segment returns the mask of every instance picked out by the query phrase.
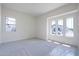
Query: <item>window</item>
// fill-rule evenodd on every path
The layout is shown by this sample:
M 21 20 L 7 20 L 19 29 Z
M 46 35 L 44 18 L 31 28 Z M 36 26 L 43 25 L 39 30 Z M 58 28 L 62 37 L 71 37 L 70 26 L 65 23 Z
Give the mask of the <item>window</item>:
M 73 37 L 74 36 L 73 29 L 74 28 L 73 25 L 74 27 L 73 21 L 73 17 L 69 17 L 71 18 L 67 18 L 66 21 L 66 27 L 65 36 L 68 37 Z
M 57 29 L 57 35 L 58 35 L 62 36 L 63 34 L 63 20 L 61 19 L 58 20 Z
M 74 18 L 72 17 L 64 17 L 66 18 L 57 19 L 53 19 L 52 22 L 50 32 L 55 35 L 59 36 L 63 36 L 64 35 L 66 37 L 74 37 L 74 25 L 73 21 L 74 23 Z M 64 22 L 66 23 L 63 23 Z
M 6 32 L 15 32 L 16 30 L 16 19 L 8 17 L 6 17 Z
M 56 34 L 56 24 L 55 20 L 52 21 L 51 30 L 52 34 Z
M 52 23 L 51 28 L 52 34 L 55 34 L 61 36 L 63 35 L 63 20 L 61 19 L 57 19 L 59 20 L 52 20 Z

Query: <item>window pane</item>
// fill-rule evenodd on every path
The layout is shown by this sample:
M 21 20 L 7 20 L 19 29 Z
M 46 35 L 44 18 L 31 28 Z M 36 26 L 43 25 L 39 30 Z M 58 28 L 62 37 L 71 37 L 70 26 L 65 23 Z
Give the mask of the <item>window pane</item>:
M 52 25 L 55 25 L 55 20 L 52 20 Z
M 58 20 L 58 25 L 63 25 L 63 20 L 61 19 Z
M 54 20 L 52 20 L 51 30 L 52 34 L 56 34 L 56 21 Z
M 73 18 L 67 18 L 66 23 L 66 27 L 68 28 L 72 28 L 73 30 Z
M 63 34 L 63 19 L 59 19 L 58 21 L 57 30 L 57 35 L 58 35 L 62 36 Z
M 69 18 L 67 18 L 66 21 L 66 30 L 65 35 L 68 37 L 73 37 L 74 36 L 73 29 L 73 25 L 74 27 L 73 22 L 73 17 Z
M 15 32 L 16 30 L 16 19 L 12 18 L 6 17 L 6 32 Z
M 13 18 L 6 17 L 6 23 L 9 24 L 15 24 L 16 22 L 17 21 Z

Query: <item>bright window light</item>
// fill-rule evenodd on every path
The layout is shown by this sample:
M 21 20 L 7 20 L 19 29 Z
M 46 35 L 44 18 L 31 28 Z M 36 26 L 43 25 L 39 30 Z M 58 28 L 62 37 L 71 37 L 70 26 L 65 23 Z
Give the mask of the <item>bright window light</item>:
M 15 32 L 16 30 L 16 19 L 8 17 L 6 17 L 6 32 Z
M 54 20 L 52 20 L 51 31 L 52 34 L 56 34 L 56 21 Z
M 54 18 L 54 17 L 51 19 L 52 22 L 50 22 L 50 24 L 49 23 L 50 27 L 49 27 L 49 32 L 50 32 L 50 34 L 56 35 L 56 36 L 64 36 L 65 37 L 71 38 L 74 37 L 74 16 L 71 16 L 69 15 L 68 17 L 66 16 L 66 17 L 61 16 L 61 17 Z M 69 17 L 70 16 L 70 17 Z
M 61 44 L 58 42 L 53 42 L 56 44 Z
M 74 35 L 74 31 L 73 30 L 74 26 L 73 28 L 74 24 L 73 21 L 74 23 L 73 18 L 72 16 L 71 18 L 67 18 L 66 21 L 66 27 L 65 36 L 68 37 L 73 37 Z
M 67 47 L 71 47 L 71 46 L 66 44 L 62 44 L 62 45 Z
M 63 19 L 58 19 L 57 30 L 57 35 L 58 35 L 62 36 L 63 34 Z

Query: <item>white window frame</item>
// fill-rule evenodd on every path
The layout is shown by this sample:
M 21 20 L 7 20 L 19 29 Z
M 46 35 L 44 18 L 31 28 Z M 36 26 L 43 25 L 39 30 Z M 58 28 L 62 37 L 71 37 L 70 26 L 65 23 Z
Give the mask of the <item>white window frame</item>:
M 5 26 L 6 32 L 16 32 L 16 19 L 12 17 L 5 16 Z M 15 25 L 14 23 L 15 27 L 15 30 L 14 31 L 10 30 L 7 30 L 7 26 L 6 28 L 7 24 L 6 22 L 8 17 L 9 18 L 15 19 Z M 9 25 L 11 25 L 10 23 Z M 9 29 L 9 28 L 8 27 L 8 29 Z
M 56 24 L 56 34 L 49 33 L 52 35 L 60 36 L 64 36 L 62 35 L 58 35 L 58 30 L 57 32 L 58 26 L 58 19 L 62 19 L 63 21 L 63 18 L 52 18 L 52 20 L 55 20 Z M 50 26 L 50 29 L 49 29 L 51 33 L 51 24 Z M 63 25 L 64 26 L 64 22 Z M 65 27 L 63 27 L 63 28 L 64 28 Z M 63 31 L 64 31 L 64 30 L 63 29 Z
M 75 19 L 76 14 L 78 11 L 79 10 L 76 10 L 63 14 L 55 16 L 52 16 L 48 18 L 48 20 L 56 18 L 62 18 L 64 20 L 63 23 L 63 29 L 64 27 L 63 32 L 63 37 L 66 37 L 65 34 L 66 22 L 66 18 L 71 17 L 73 17 L 74 19 L 74 24 L 73 22 L 74 26 L 73 24 L 74 30 L 73 28 L 74 38 L 75 36 Z M 49 33 L 50 31 L 50 29 L 48 29 L 48 33 L 51 35 L 53 34 Z M 54 35 L 52 36 L 56 36 L 58 35 Z M 49 28 L 49 27 L 48 26 L 48 28 Z

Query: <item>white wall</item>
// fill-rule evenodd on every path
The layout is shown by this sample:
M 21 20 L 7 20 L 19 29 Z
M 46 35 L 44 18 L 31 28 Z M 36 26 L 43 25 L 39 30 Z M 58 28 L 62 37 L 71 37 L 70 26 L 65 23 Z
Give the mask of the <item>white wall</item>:
M 2 33 L 3 31 L 2 36 L 2 42 L 6 42 L 19 40 L 23 39 L 34 38 L 35 36 L 35 18 L 34 17 L 20 12 L 13 10 L 3 7 L 2 8 L 2 19 L 3 17 L 2 22 L 2 31 L 3 29 Z M 6 31 L 5 24 L 5 20 L 6 22 L 5 17 L 5 16 L 15 18 L 16 20 L 16 32 L 6 32 L 5 29 Z
M 66 5 L 51 11 L 42 15 L 37 17 L 37 37 L 43 39 L 49 39 L 58 41 L 64 43 L 70 44 L 77 45 L 76 43 L 78 38 L 77 36 L 78 34 L 76 33 L 78 33 L 76 25 L 75 28 L 75 37 L 74 38 L 70 38 L 62 37 L 52 36 L 48 34 L 47 33 L 47 17 L 52 16 L 53 16 L 64 13 L 77 9 L 78 5 L 77 7 L 77 4 L 69 4 L 67 5 Z M 77 20 L 79 19 L 74 19 Z M 75 22 L 77 22 L 76 20 Z
M 68 4 L 70 5 L 66 5 L 51 11 L 40 16 L 36 17 L 31 16 L 17 11 L 13 10 L 3 7 L 2 8 L 2 40 L 0 41 L 5 42 L 14 41 L 18 40 L 31 38 L 36 37 L 42 39 L 46 39 L 44 40 L 49 39 L 50 39 L 58 41 L 65 43 L 76 45 L 79 43 L 78 40 L 79 36 L 78 35 L 79 30 L 78 32 L 78 26 L 77 28 L 78 24 L 75 28 L 76 28 L 75 31 L 76 35 L 75 33 L 75 38 L 71 38 L 59 37 L 52 36 L 48 34 L 47 33 L 47 17 L 56 15 L 71 11 L 75 9 L 77 9 L 77 4 Z M 5 17 L 4 19 L 5 16 L 12 17 L 16 19 L 16 32 L 6 32 L 5 29 Z M 78 20 L 77 18 L 76 20 Z M 77 21 L 76 22 L 77 24 Z
M 1 42 L 1 3 L 0 5 L 0 44 Z
M 77 31 L 78 29 L 77 36 L 77 44 L 79 49 L 79 3 L 78 5 L 78 12 L 77 16 L 78 20 L 77 23 Z

